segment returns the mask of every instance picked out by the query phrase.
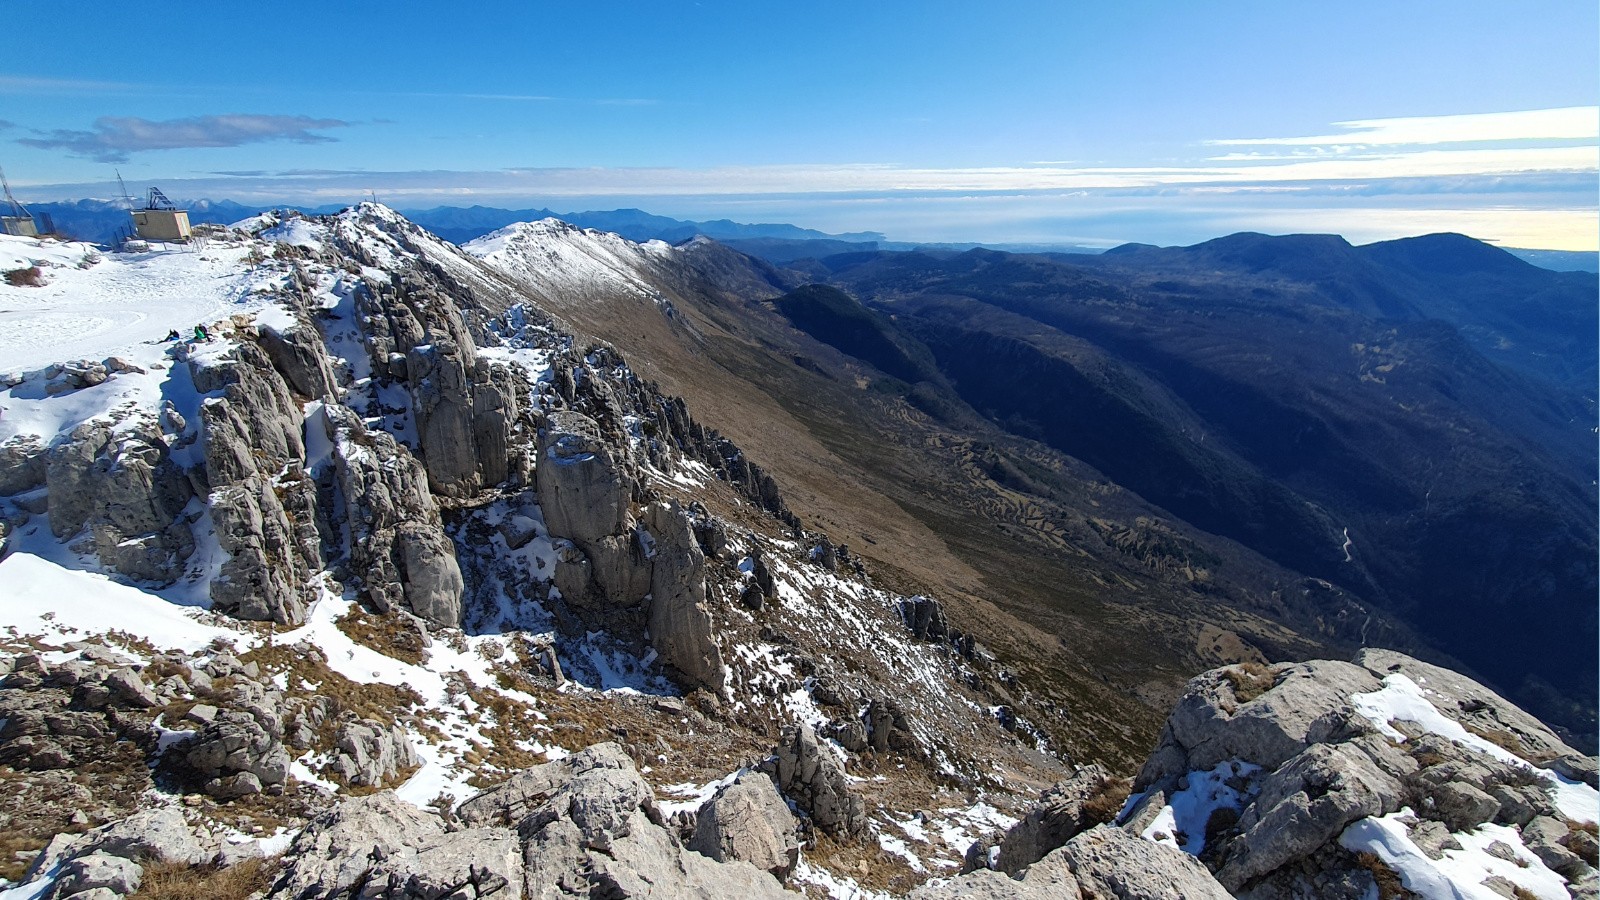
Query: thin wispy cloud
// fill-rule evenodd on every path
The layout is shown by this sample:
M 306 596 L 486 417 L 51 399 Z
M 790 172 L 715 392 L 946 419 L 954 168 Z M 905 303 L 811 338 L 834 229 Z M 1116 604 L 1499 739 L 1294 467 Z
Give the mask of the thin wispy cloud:
M 392 95 L 409 97 L 439 99 L 565 104 L 585 104 L 603 106 L 643 106 L 656 105 L 660 101 L 650 98 L 588 98 L 535 94 L 475 92 L 408 91 Z
M 337 119 L 320 119 L 302 116 L 236 114 L 199 116 L 174 120 L 154 121 L 136 117 L 103 117 L 96 120 L 92 130 L 58 130 L 40 133 L 40 137 L 18 139 L 18 143 L 35 148 L 64 150 L 72 155 L 104 162 L 125 162 L 132 153 L 189 148 L 217 148 L 272 141 L 288 141 L 298 143 L 322 143 L 338 140 L 317 131 L 348 126 L 353 123 Z
M 48 94 L 125 92 L 140 89 L 142 85 L 124 82 L 78 79 L 64 79 L 0 74 L 0 94 Z
M 1569 107 L 1563 108 L 1493 113 L 1371 119 L 1332 123 L 1345 131 L 1324 135 L 1209 140 L 1206 144 L 1220 146 L 1339 147 L 1361 146 L 1370 147 L 1523 141 L 1577 141 L 1600 139 L 1600 107 Z

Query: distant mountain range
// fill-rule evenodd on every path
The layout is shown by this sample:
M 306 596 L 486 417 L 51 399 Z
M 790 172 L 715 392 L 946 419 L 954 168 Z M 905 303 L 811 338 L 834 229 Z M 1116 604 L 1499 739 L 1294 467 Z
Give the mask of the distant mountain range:
M 978 248 L 1020 253 L 1078 256 L 1103 253 L 1102 248 L 1066 244 L 949 242 L 933 243 L 890 241 L 881 232 L 828 233 L 784 223 L 747 224 L 724 219 L 703 221 L 681 220 L 632 208 L 602 211 L 559 212 L 546 208 L 507 209 L 475 205 L 470 207 L 440 206 L 422 210 L 399 210 L 413 222 L 454 243 L 463 244 L 517 222 L 556 218 L 586 228 L 615 233 L 638 243 L 657 239 L 677 244 L 701 234 L 777 265 L 853 252 L 890 251 L 964 251 Z M 47 214 L 61 233 L 76 239 L 103 243 L 113 241 L 128 222 L 123 201 L 87 199 L 67 202 L 28 204 L 34 214 Z M 1557 271 L 1600 272 L 1600 253 L 1506 248 L 1511 254 L 1542 268 Z M 243 205 L 229 200 L 198 200 L 182 202 L 193 223 L 230 224 L 280 206 Z M 296 208 L 308 214 L 330 214 L 345 208 L 343 204 Z M 1153 245 L 1129 244 L 1114 249 L 1125 253 L 1130 247 L 1155 249 Z
M 724 219 L 700 222 L 681 220 L 632 209 L 603 211 L 559 212 L 548 209 L 505 209 L 475 206 L 465 208 L 440 206 L 427 210 L 402 210 L 413 222 L 454 243 L 464 243 L 514 223 L 555 217 L 579 226 L 615 233 L 637 242 L 660 240 L 676 243 L 701 235 L 721 240 L 799 242 L 825 241 L 856 249 L 864 246 L 879 250 L 886 237 L 874 232 L 831 234 L 787 224 L 743 224 Z M 120 201 L 90 199 L 58 203 L 30 203 L 29 210 L 49 215 L 59 230 L 74 238 L 99 242 L 110 241 L 128 222 L 125 205 Z M 179 204 L 190 212 L 191 223 L 230 224 L 275 207 L 242 205 L 231 201 L 198 200 Z M 310 215 L 338 212 L 344 205 L 299 208 Z

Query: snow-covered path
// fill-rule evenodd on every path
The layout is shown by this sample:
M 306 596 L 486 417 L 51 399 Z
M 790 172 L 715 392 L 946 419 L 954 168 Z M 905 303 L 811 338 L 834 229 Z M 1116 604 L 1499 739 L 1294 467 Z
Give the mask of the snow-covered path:
M 142 253 L 110 253 L 85 243 L 66 243 L 0 235 L 0 272 L 39 266 L 44 286 L 15 286 L 0 280 L 0 372 L 21 372 L 72 359 L 99 360 L 112 355 L 144 356 L 137 348 L 161 341 L 173 328 L 188 337 L 196 324 L 213 322 L 237 312 L 252 311 L 267 300 L 251 294 L 261 277 L 241 261 L 251 251 L 248 245 L 197 247 L 174 245 Z

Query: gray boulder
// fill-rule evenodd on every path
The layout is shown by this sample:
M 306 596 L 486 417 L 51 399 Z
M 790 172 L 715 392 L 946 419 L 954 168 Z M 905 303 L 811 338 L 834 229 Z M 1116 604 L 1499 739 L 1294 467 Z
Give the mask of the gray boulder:
M 779 789 L 809 815 L 816 827 L 835 836 L 847 838 L 860 834 L 866 826 L 865 800 L 851 786 L 843 768 L 830 749 L 819 743 L 812 727 L 803 723 L 784 728 L 770 767 Z
M 528 898 L 627 897 L 679 897 L 724 900 L 728 897 L 772 898 L 789 896 L 770 875 L 742 861 L 720 862 L 683 849 L 664 826 L 649 786 L 642 781 L 628 756 L 615 744 L 598 744 L 567 758 L 523 771 L 510 780 L 463 803 L 457 813 L 467 826 L 501 825 L 515 828 L 524 843 L 524 889 Z
M 1344 741 L 1369 729 L 1349 700 L 1350 694 L 1379 690 L 1379 680 L 1365 668 L 1334 660 L 1275 665 L 1265 674 L 1260 667 L 1230 666 L 1210 671 L 1191 680 L 1164 727 L 1158 745 L 1136 779 L 1135 790 L 1142 790 L 1162 780 L 1213 768 L 1219 763 L 1237 759 L 1274 770 L 1315 743 Z
M 194 738 L 170 750 L 168 756 L 179 752 L 188 768 L 205 782 L 207 792 L 217 796 L 238 796 L 259 791 L 264 787 L 283 784 L 288 775 L 290 758 L 282 743 L 281 725 L 269 711 L 259 710 L 224 709 Z
M 0 495 L 13 495 L 23 493 L 45 484 L 47 476 L 47 462 L 46 449 L 40 439 L 33 435 L 16 435 L 0 444 Z
M 376 865 L 414 860 L 419 850 L 444 838 L 444 829 L 438 818 L 399 801 L 392 793 L 386 792 L 346 800 L 312 821 L 294 840 L 285 858 L 286 866 L 268 896 L 277 900 L 305 900 L 335 896 L 367 878 Z
M 610 535 L 589 542 L 586 546 L 587 559 L 597 590 L 593 599 L 603 602 L 607 607 L 625 609 L 639 607 L 652 590 L 652 563 L 643 544 L 646 537 L 635 529 L 622 534 Z M 581 604 L 584 596 L 580 593 L 570 599 Z
M 1571 881 L 1577 881 L 1590 870 L 1589 865 L 1568 847 L 1570 830 L 1564 822 L 1547 816 L 1533 818 L 1521 831 L 1524 844 L 1549 868 Z
M 977 870 L 950 881 L 922 886 L 909 895 L 910 900 L 956 900 L 960 898 L 1017 898 L 1021 900 L 1056 900 L 1060 898 L 1094 898 L 1100 900 L 1232 900 L 1230 896 L 1203 865 L 1186 853 L 1136 837 L 1123 829 L 1101 825 L 1080 834 L 1020 872 L 1014 880 L 997 871 Z
M 343 723 L 337 730 L 335 743 L 339 752 L 330 766 L 331 772 L 347 784 L 366 787 L 383 786 L 420 766 L 421 761 L 404 730 L 397 725 L 386 726 L 373 720 Z
M 114 705 L 127 708 L 148 709 L 161 705 L 160 701 L 148 685 L 131 668 L 119 668 L 106 676 L 103 683 L 109 694 L 108 702 Z
M 595 421 L 577 412 L 559 411 L 551 414 L 545 427 L 540 430 L 535 481 L 539 500 L 549 531 L 553 536 L 567 538 L 582 546 L 625 530 L 634 482 L 617 460 Z
M 1033 807 L 1014 825 L 1007 830 L 1000 843 L 995 868 L 1008 874 L 1014 875 L 1064 844 L 1074 836 L 1098 823 L 1084 807 L 1087 802 L 1105 789 L 1111 778 L 1110 772 L 1096 764 L 1084 767 L 1043 793 L 1038 804 Z
M 88 833 L 84 838 L 80 854 L 97 853 L 129 859 L 137 862 L 156 861 L 196 865 L 209 861 L 214 854 L 203 846 L 176 806 L 164 806 L 141 811 Z
M 1210 872 L 1193 857 L 1173 848 L 1141 839 L 1120 828 L 1101 825 L 1079 835 L 1029 869 L 1024 883 L 1064 870 L 1076 880 L 1081 896 L 1116 898 L 1120 900 L 1231 900 L 1231 896 Z
M 930 881 L 914 889 L 908 896 L 908 900 L 1059 900 L 1084 897 L 1075 878 L 1062 867 L 1050 867 L 1021 880 L 1015 880 L 999 872 L 983 869 L 973 871 L 953 879 Z
M 1310 747 L 1261 781 L 1260 793 L 1239 819 L 1239 836 L 1228 845 L 1225 861 L 1218 871 L 1217 879 L 1235 891 L 1258 877 L 1293 860 L 1303 858 L 1337 838 L 1348 825 L 1363 817 L 1384 815 L 1399 809 L 1407 792 L 1400 780 L 1378 768 L 1368 757 L 1353 746 L 1320 744 Z
M 655 809 L 653 792 L 639 776 L 632 761 L 617 743 L 595 744 L 564 759 L 523 770 L 505 782 L 462 803 L 457 810 L 458 817 L 468 825 L 517 827 L 559 796 L 570 802 L 556 804 L 566 810 L 580 796 L 588 818 L 601 819 L 599 811 L 608 803 L 612 809 L 611 818 L 623 817 L 634 808 L 644 810 L 649 818 L 661 818 Z M 605 797 L 605 803 L 596 803 L 596 797 Z
M 720 789 L 698 809 L 694 833 L 687 844 L 688 848 L 720 862 L 742 860 L 771 873 L 780 881 L 786 881 L 799 860 L 798 823 L 769 777 L 763 774 L 746 772 L 732 783 Z
M 502 897 L 512 900 L 521 893 L 523 882 L 522 848 L 515 833 L 505 829 L 482 828 L 456 831 L 424 845 L 414 855 L 402 854 L 377 866 L 361 896 L 380 900 L 476 900 L 480 898 Z
M 102 888 L 118 896 L 133 894 L 141 885 L 143 874 L 142 867 L 129 859 L 100 853 L 91 853 L 67 861 L 62 866 L 53 887 L 46 896 L 55 900 L 59 900 Z

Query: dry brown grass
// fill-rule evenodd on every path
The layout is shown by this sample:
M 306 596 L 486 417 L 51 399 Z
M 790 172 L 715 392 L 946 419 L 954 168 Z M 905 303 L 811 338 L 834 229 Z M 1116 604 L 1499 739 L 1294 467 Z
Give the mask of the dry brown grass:
M 0 878 L 14 883 L 20 881 L 31 864 L 33 855 L 43 849 L 48 842 L 48 838 L 28 833 L 0 833 Z
M 1378 855 L 1368 852 L 1356 853 L 1356 862 L 1371 873 L 1377 886 L 1380 900 L 1411 900 L 1418 896 L 1405 888 L 1400 874 L 1390 867 Z
M 134 653 L 150 659 L 160 654 L 158 650 L 148 639 L 125 631 L 113 630 L 104 634 L 105 643 Z
M 1483 728 L 1471 722 L 1462 722 L 1465 729 L 1471 733 L 1509 752 L 1535 763 L 1545 761 L 1555 757 L 1551 752 L 1535 753 L 1514 734 L 1509 731 Z
M 1446 761 L 1448 758 L 1434 750 L 1417 747 L 1413 743 L 1410 754 L 1420 767 L 1425 769 Z
M 819 861 L 830 870 L 846 875 L 868 890 L 897 894 L 903 894 L 928 878 L 913 871 L 902 858 L 885 852 L 873 838 L 866 837 L 850 842 L 835 840 L 823 832 L 815 835 L 816 847 L 807 853 L 808 857 Z
M 258 646 L 239 657 L 243 663 L 256 662 L 261 668 L 263 680 L 279 673 L 287 674 L 291 694 L 312 695 L 298 688 L 302 681 L 317 685 L 315 695 L 329 698 L 335 705 L 334 714 L 348 710 L 360 717 L 392 725 L 398 716 L 424 704 L 423 697 L 410 687 L 375 683 L 363 684 L 352 681 L 329 668 L 319 654 L 307 654 L 302 647 Z
M 1600 867 L 1600 846 L 1595 839 L 1600 835 L 1600 829 L 1595 822 L 1584 821 L 1580 822 L 1568 819 L 1566 824 L 1570 832 L 1577 833 L 1582 832 L 1588 839 L 1576 840 L 1569 838 L 1566 844 L 1567 848 L 1576 854 L 1592 867 Z
M 1083 811 L 1087 817 L 1091 826 L 1111 822 L 1121 810 L 1131 792 L 1132 780 L 1127 778 L 1112 778 L 1102 783 L 1098 791 L 1083 803 Z
M 253 858 L 228 867 L 202 866 L 197 867 L 178 863 L 151 863 L 144 866 L 142 885 L 135 895 L 142 900 L 240 900 L 269 888 L 278 871 L 278 861 Z
M 24 287 L 28 286 L 37 287 L 43 286 L 42 271 L 36 266 L 7 270 L 4 274 L 6 282 L 12 286 L 19 287 Z
M 1241 703 L 1247 703 L 1265 693 L 1273 687 L 1275 679 L 1272 671 L 1267 666 L 1254 662 L 1243 662 L 1223 669 L 1223 674 L 1230 684 L 1236 700 Z
M 425 638 L 414 621 L 401 614 L 381 615 L 370 613 L 359 605 L 353 605 L 347 615 L 336 620 L 337 627 L 354 641 L 386 656 L 414 665 L 422 665 L 426 660 Z

